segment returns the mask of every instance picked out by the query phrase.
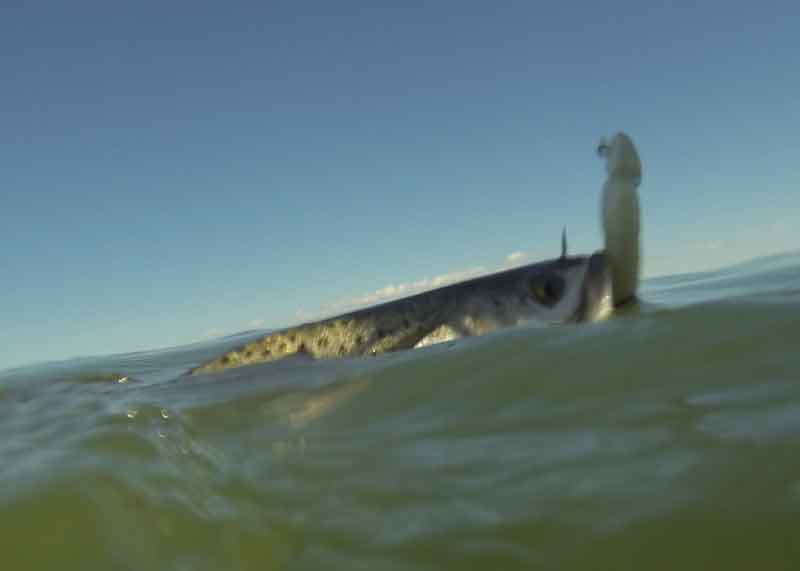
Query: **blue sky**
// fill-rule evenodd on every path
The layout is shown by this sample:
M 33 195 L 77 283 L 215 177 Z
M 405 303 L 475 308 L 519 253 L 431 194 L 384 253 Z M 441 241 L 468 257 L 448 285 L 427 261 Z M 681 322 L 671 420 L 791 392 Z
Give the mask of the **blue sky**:
M 798 248 L 800 160 L 800 75 L 798 71 L 800 2 L 746 2 L 301 1 L 289 2 L 29 2 L 5 6 L 0 24 L 0 368 L 43 360 L 163 347 L 260 326 L 280 326 L 346 305 L 349 300 L 431 284 L 442 274 L 464 275 L 507 264 L 557 255 L 561 225 L 568 225 L 571 252 L 589 252 L 602 246 L 597 210 L 604 167 L 593 151 L 600 136 L 624 130 L 632 136 L 645 162 L 642 189 L 644 274 L 656 275 L 710 268 L 755 256 Z

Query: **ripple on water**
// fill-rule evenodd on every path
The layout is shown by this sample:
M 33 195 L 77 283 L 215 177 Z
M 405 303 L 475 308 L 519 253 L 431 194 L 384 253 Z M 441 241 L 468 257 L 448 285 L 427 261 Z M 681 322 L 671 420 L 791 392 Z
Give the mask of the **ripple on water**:
M 785 404 L 751 412 L 745 412 L 737 410 L 710 413 L 701 418 L 697 425 L 697 429 L 708 436 L 725 441 L 730 440 L 757 442 L 772 442 L 780 440 L 793 439 L 800 437 L 800 404 Z
M 798 392 L 798 383 L 786 381 L 773 381 L 734 387 L 726 390 L 711 392 L 706 392 L 690 396 L 686 399 L 689 405 L 699 407 L 715 407 L 720 406 L 756 404 L 784 400 L 793 393 Z

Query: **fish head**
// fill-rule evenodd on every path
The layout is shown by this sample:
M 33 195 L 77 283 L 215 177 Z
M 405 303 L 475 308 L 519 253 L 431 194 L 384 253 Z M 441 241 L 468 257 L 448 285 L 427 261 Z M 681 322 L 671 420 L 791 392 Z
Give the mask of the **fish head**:
M 607 318 L 613 310 L 610 269 L 606 255 L 601 251 L 590 256 L 566 257 L 560 259 L 528 266 L 522 277 L 520 288 L 523 296 L 527 295 L 526 306 L 529 319 L 546 323 L 573 323 L 597 321 Z

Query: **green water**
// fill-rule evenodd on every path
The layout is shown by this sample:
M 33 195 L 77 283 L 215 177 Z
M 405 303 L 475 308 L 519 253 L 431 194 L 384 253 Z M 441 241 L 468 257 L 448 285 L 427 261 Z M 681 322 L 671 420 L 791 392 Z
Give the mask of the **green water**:
M 800 569 L 800 374 L 800 255 L 785 255 L 711 273 L 652 280 L 645 285 L 643 308 L 601 324 L 544 329 L 521 328 L 432 348 L 360 360 L 318 362 L 286 361 L 193 378 L 177 378 L 184 370 L 243 341 L 247 336 L 163 351 L 76 360 L 0 372 L 0 541 L 4 569 L 777 569 Z M 117 371 L 131 376 L 120 384 Z

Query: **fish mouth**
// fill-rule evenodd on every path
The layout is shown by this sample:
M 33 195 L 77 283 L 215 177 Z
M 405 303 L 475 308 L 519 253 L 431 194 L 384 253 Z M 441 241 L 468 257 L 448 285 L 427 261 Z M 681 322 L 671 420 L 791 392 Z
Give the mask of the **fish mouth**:
M 611 285 L 611 274 L 607 256 L 602 252 L 595 252 L 588 260 L 582 284 L 579 303 L 570 321 L 578 323 L 598 321 L 607 318 L 613 310 L 613 301 Z

